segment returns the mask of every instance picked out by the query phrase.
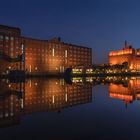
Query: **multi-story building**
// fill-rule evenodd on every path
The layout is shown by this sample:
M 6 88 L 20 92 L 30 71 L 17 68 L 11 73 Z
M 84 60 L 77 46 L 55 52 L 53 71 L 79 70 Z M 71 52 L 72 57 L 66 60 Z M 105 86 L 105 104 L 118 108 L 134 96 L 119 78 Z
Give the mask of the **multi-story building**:
M 25 69 L 27 73 L 62 73 L 64 72 L 66 68 L 70 67 L 79 66 L 91 66 L 92 64 L 92 49 L 90 48 L 75 45 L 62 42 L 60 38 L 55 38 L 51 40 L 42 40 L 29 38 L 21 36 L 21 32 L 19 28 L 16 28 L 4 26 L 0 26 L 0 52 L 1 56 L 0 63 L 5 66 L 0 70 L 1 73 L 5 73 L 7 69 L 20 69 L 21 67 Z M 19 62 L 11 61 L 15 58 L 20 58 L 19 56 L 23 55 L 24 53 L 25 55 L 25 66 L 24 68 L 24 64 L 19 64 Z
M 125 44 L 125 45 L 123 49 L 121 50 L 111 51 L 109 54 L 109 64 L 112 65 L 127 63 L 130 70 L 140 70 L 140 49 L 135 50 L 135 49 L 128 45 L 126 41 Z
M 21 57 L 22 50 L 21 43 L 21 39 L 20 37 L 21 33 L 19 28 L 15 28 L 6 26 L 0 25 L 0 66 L 1 64 L 0 70 L 0 74 L 4 73 L 8 73 L 8 70 L 12 70 L 11 69 L 15 70 L 20 69 L 21 65 L 22 65 L 20 61 L 19 60 L 20 55 Z
M 65 43 L 60 40 L 60 38 L 55 38 L 51 40 L 45 41 L 41 40 L 37 40 L 28 38 L 24 38 L 25 42 L 26 51 L 25 52 L 26 55 L 25 58 L 26 71 L 29 72 L 33 73 L 38 72 L 60 73 L 63 73 L 66 68 L 75 66 L 80 65 L 86 65 L 88 66 L 92 64 L 92 50 L 89 48 L 84 47 L 70 44 Z

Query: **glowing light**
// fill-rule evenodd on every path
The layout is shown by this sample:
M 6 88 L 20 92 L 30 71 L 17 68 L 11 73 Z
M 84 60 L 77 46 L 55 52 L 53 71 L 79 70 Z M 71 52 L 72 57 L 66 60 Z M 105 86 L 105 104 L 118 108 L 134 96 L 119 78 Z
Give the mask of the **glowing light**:
M 93 73 L 93 69 L 88 69 L 87 68 L 86 73 Z
M 24 44 L 21 45 L 22 53 L 23 55 L 24 52 Z
M 76 77 L 72 79 L 72 82 L 75 83 L 79 83 L 83 82 L 83 79 L 80 77 Z
M 89 82 L 93 82 L 93 81 L 92 77 L 86 77 L 86 81 Z
M 72 68 L 72 73 L 77 74 L 78 74 L 82 73 L 82 69 L 74 68 L 73 70 Z
M 30 79 L 30 85 L 29 83 L 30 87 L 32 87 L 32 84 Z
M 60 85 L 64 85 L 64 79 L 60 79 Z
M 53 94 L 52 98 L 52 102 L 54 105 L 55 101 L 55 98 Z
M 24 106 L 24 102 L 22 98 L 21 100 L 21 107 L 23 110 Z
M 67 94 L 65 94 L 65 100 L 67 103 Z
M 64 72 L 65 69 L 64 66 L 60 66 L 60 72 Z
M 39 84 L 36 82 L 35 85 L 36 86 Z
M 8 86 L 10 89 L 11 85 L 11 84 L 9 84 Z
M 67 50 L 65 50 L 65 57 L 67 57 Z
M 52 50 L 52 56 L 54 56 L 54 47 Z
M 32 69 L 31 64 L 29 67 L 29 70 L 31 73 Z

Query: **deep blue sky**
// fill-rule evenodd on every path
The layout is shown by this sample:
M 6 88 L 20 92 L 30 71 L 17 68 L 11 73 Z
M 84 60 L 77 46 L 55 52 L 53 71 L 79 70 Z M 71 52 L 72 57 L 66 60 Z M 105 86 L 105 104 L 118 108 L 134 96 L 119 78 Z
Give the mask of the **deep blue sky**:
M 34 37 L 35 38 L 48 39 L 59 36 L 66 42 L 87 46 L 93 48 L 93 59 L 94 63 L 100 63 L 107 62 L 108 54 L 109 50 L 121 49 L 125 39 L 136 48 L 140 47 L 140 0 L 0 0 L 0 24 L 20 27 L 24 36 Z

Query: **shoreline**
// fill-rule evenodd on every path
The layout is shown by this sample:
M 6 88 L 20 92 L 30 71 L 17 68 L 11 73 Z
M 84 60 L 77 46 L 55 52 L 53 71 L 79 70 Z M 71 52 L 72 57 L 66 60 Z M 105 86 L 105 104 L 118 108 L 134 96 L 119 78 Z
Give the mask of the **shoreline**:
M 68 74 L 70 75 L 64 74 L 33 74 L 17 75 L 0 75 L 0 77 L 1 79 L 6 78 L 13 78 L 17 79 L 15 78 L 19 79 L 18 78 L 20 79 L 25 78 L 23 79 L 30 78 L 63 78 L 78 77 L 105 77 L 112 76 L 110 77 L 114 76 L 118 77 L 119 76 L 123 77 L 132 76 L 138 76 L 138 77 L 140 76 L 140 72 L 134 72 L 136 73 L 132 72 L 134 73 L 130 72 L 132 73 L 128 72 L 130 73 L 106 73 L 90 74 Z

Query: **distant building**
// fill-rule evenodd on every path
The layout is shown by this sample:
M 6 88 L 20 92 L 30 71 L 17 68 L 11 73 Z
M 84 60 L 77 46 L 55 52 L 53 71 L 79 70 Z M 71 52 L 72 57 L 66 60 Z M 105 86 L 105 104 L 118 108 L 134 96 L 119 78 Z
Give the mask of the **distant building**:
M 51 40 L 45 40 L 33 39 L 21 36 L 21 32 L 19 28 L 16 28 L 0 25 L 0 63 L 4 67 L 0 68 L 0 73 L 5 73 L 10 69 L 25 69 L 27 73 L 47 73 L 45 72 L 52 73 L 62 73 L 64 72 L 66 68 L 70 67 L 79 66 L 91 66 L 92 64 L 92 49 L 90 48 L 75 45 L 62 42 L 60 38 L 55 38 Z M 12 61 L 14 60 L 18 60 L 22 54 L 22 59 L 26 59 L 24 65 L 22 62 L 22 64 L 18 61 Z M 25 57 L 23 57 L 23 56 L 25 52 Z
M 127 63 L 128 63 L 128 65 L 129 69 L 134 70 L 140 70 L 140 49 L 136 49 L 136 50 L 127 44 L 127 42 L 125 42 L 125 45 L 123 49 L 122 50 L 110 51 L 109 56 L 109 64 L 112 65 Z

